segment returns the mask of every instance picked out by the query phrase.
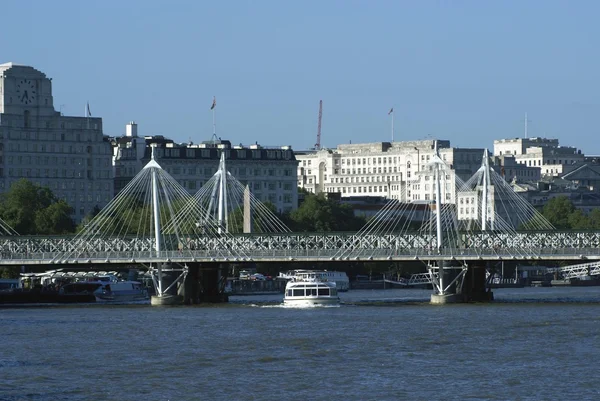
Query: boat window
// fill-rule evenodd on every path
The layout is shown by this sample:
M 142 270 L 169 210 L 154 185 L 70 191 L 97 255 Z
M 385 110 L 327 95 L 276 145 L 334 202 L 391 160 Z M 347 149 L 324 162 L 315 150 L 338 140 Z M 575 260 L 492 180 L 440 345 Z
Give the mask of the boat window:
M 317 294 L 317 289 L 315 288 L 307 288 L 306 293 L 307 296 L 316 296 Z
M 292 290 L 290 289 L 288 289 L 287 294 L 287 296 L 292 296 Z
M 293 289 L 293 296 L 304 296 L 304 290 L 302 289 Z
M 318 293 L 319 296 L 329 296 L 329 288 L 319 288 Z

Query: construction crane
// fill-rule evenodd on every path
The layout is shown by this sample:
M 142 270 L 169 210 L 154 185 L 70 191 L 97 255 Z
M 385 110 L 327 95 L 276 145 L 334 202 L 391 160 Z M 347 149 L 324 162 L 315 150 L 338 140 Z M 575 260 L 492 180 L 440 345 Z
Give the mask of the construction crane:
M 321 132 L 322 112 L 322 100 L 320 100 L 319 109 L 318 119 L 318 123 L 317 140 L 315 146 L 315 150 L 320 150 L 321 148 L 321 143 L 320 145 L 321 139 Z

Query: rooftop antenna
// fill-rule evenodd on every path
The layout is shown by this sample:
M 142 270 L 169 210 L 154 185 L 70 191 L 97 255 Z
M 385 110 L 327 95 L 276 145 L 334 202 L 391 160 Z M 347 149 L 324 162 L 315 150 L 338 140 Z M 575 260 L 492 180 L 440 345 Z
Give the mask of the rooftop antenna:
M 318 123 L 317 140 L 315 146 L 315 150 L 320 150 L 321 148 L 321 132 L 322 112 L 322 100 L 320 100 L 319 106 Z

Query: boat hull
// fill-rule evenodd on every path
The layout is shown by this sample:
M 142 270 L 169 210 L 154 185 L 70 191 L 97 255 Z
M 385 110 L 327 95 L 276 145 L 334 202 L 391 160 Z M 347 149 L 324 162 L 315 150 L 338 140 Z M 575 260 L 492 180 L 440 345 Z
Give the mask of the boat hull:
M 332 306 L 340 304 L 340 299 L 336 297 L 327 298 L 305 297 L 301 297 L 303 298 L 297 297 L 299 298 L 284 298 L 284 305 L 289 306 Z
M 103 293 L 101 294 L 96 294 L 95 298 L 97 302 L 129 302 L 144 301 L 150 299 L 147 293 L 123 294 Z
M 93 294 L 61 294 L 57 291 L 4 291 L 0 293 L 0 304 L 23 304 L 64 303 L 86 303 L 95 302 L 95 298 Z

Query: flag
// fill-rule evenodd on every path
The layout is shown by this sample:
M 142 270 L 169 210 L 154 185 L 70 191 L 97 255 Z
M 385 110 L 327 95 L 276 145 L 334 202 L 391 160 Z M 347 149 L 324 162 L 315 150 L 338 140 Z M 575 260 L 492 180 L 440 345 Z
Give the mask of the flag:
M 216 106 L 216 97 L 213 97 L 213 100 L 210 110 L 213 110 Z
M 388 113 L 388 115 L 392 114 L 393 113 L 393 109 L 392 107 Z
M 92 116 L 91 113 L 89 105 L 89 101 L 86 106 L 86 117 L 90 117 Z

